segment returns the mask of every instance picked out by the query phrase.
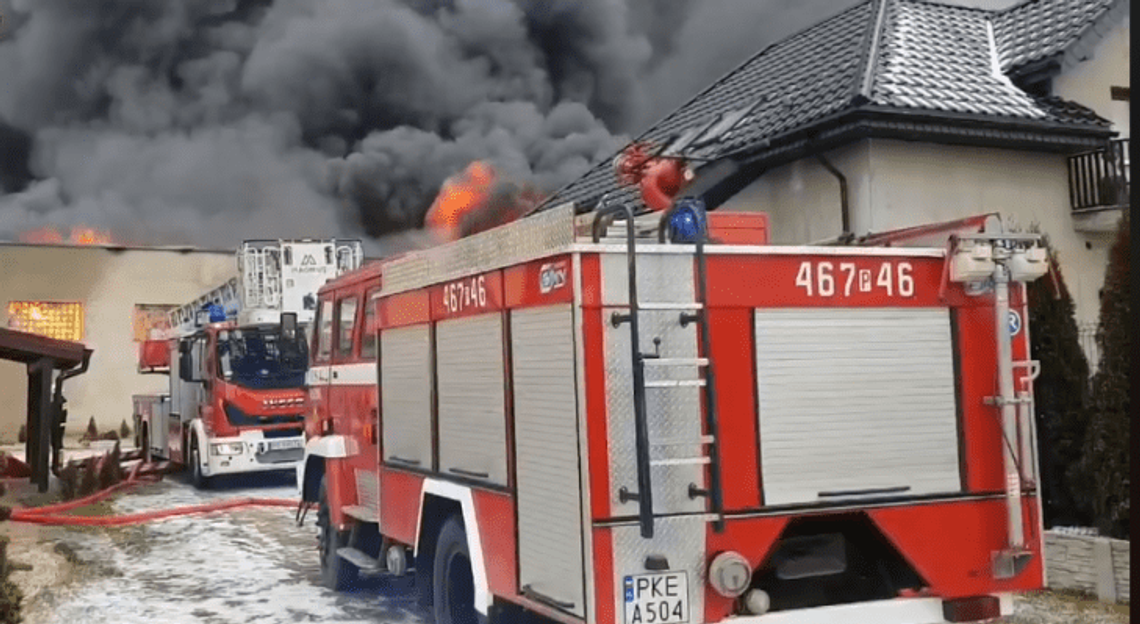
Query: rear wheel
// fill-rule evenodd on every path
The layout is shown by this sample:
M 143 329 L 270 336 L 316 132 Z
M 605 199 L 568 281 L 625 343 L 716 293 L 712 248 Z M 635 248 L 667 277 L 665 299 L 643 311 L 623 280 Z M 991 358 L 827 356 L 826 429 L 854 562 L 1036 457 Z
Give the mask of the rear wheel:
M 433 613 L 436 624 L 486 624 L 487 618 L 476 611 L 473 571 L 464 528 L 457 517 L 453 516 L 446 521 L 441 529 L 436 546 L 433 569 Z
M 320 561 L 321 582 L 323 586 L 336 591 L 343 591 L 351 588 L 357 584 L 359 571 L 354 564 L 337 555 L 337 549 L 349 545 L 348 532 L 338 530 L 332 524 L 325 479 L 322 478 L 319 493 L 319 502 L 317 522 L 318 532 L 318 550 Z

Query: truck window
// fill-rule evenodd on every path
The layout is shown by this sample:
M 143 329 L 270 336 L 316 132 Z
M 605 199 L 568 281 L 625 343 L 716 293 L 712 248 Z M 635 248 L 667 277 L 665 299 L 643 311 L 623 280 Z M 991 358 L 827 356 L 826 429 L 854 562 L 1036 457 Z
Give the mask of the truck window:
M 332 312 L 332 301 L 327 300 L 322 302 L 317 321 L 318 323 L 318 341 L 316 359 L 318 361 L 327 361 L 331 353 L 333 317 Z
M 362 359 L 371 360 L 375 360 L 377 352 L 377 339 L 378 327 L 376 317 L 376 307 L 378 303 L 378 289 L 373 289 L 367 293 L 365 299 L 367 302 L 364 312 L 364 325 L 361 337 L 361 347 L 360 351 Z
M 248 327 L 243 329 L 223 330 L 218 334 L 217 356 L 222 373 L 226 380 L 244 388 L 259 389 L 296 388 L 303 384 L 308 362 L 308 350 L 304 339 L 296 335 L 288 339 L 279 328 L 266 328 Z
M 343 299 L 339 303 L 339 312 L 337 357 L 348 357 L 352 355 L 353 337 L 353 331 L 355 326 L 355 322 L 357 305 L 357 299 L 354 297 Z

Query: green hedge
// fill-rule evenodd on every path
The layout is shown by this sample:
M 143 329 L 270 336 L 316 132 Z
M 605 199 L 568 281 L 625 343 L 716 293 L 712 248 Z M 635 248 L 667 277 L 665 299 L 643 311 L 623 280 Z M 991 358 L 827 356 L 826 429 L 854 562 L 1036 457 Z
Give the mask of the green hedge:
M 1050 248 L 1049 254 L 1053 275 L 1031 282 L 1027 289 L 1029 308 L 1029 327 L 1031 334 L 1031 357 L 1041 363 L 1041 372 L 1034 384 L 1035 406 L 1042 485 L 1044 520 L 1046 526 L 1069 525 L 1086 525 L 1092 520 L 1092 510 L 1087 498 L 1081 495 L 1081 480 L 1075 469 L 1080 459 L 1089 417 L 1088 408 L 1088 389 L 1089 365 L 1079 342 L 1079 332 L 1075 317 L 1075 305 L 1059 269 L 1059 256 Z
M 1081 486 L 1088 493 L 1096 525 L 1102 534 L 1128 540 L 1130 503 L 1129 443 L 1130 439 L 1130 366 L 1132 351 L 1132 324 L 1130 290 L 1130 231 L 1128 211 L 1126 210 L 1119 227 L 1115 243 L 1110 251 L 1105 283 L 1101 292 L 1099 325 L 1096 338 L 1100 356 L 1097 372 L 1093 379 L 1092 413 L 1079 467 Z

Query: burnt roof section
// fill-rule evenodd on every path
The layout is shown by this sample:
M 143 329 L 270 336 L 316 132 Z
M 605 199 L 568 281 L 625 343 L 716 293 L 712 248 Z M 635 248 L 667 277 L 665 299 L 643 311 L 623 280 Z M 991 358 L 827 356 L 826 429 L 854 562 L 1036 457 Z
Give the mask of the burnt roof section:
M 107 243 L 35 243 L 5 240 L 0 240 L 0 248 L 73 249 L 83 249 L 100 250 L 112 252 L 136 251 L 162 252 L 188 254 L 193 253 L 222 254 L 233 255 L 236 249 L 224 249 L 189 246 L 135 245 Z
M 1034 98 L 1014 84 L 1002 68 L 1002 40 L 1013 50 L 1017 19 L 1000 29 L 996 26 L 1005 11 L 1048 18 L 1059 13 L 1025 9 L 1036 4 L 1081 4 L 1070 0 L 1038 0 L 1000 12 L 913 0 L 866 0 L 768 47 L 701 92 L 636 139 L 650 142 L 666 153 L 691 158 L 698 164 L 730 158 L 739 159 L 781 153 L 792 159 L 802 152 L 780 147 L 864 116 L 874 115 L 879 121 L 850 136 L 873 136 L 888 118 L 909 123 L 907 136 L 934 141 L 968 142 L 982 136 L 987 145 L 1001 144 L 1003 131 L 1009 134 L 1010 145 L 1026 149 L 1086 149 L 1111 135 L 1110 123 L 1083 106 L 1055 98 Z M 636 188 L 619 187 L 610 160 L 603 161 L 545 201 L 544 208 L 573 200 L 586 211 L 605 193 L 610 200 L 640 202 Z M 957 137 L 950 136 L 955 128 L 970 128 Z M 1111 0 L 1084 0 L 1083 4 L 1103 4 Z
M 1067 50 L 1083 36 L 1093 30 L 1104 29 L 1105 25 L 1098 24 L 1102 19 L 1122 10 L 1127 10 L 1127 0 L 1029 0 L 998 12 L 993 18 L 993 23 L 1002 71 L 1012 73 L 1029 64 L 1049 58 Z
M 0 328 L 0 359 L 30 364 L 44 358 L 52 359 L 54 367 L 64 369 L 76 366 L 82 363 L 87 348 L 81 343 L 54 339 L 30 333 Z

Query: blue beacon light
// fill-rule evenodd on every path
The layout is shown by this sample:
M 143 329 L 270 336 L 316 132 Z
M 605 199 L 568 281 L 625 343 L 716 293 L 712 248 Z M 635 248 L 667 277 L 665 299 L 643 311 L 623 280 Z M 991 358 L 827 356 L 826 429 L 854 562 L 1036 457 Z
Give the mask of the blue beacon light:
M 703 237 L 705 229 L 705 206 L 701 200 L 692 198 L 685 198 L 677 201 L 677 206 L 669 220 L 670 239 L 675 243 L 695 243 L 698 239 Z

